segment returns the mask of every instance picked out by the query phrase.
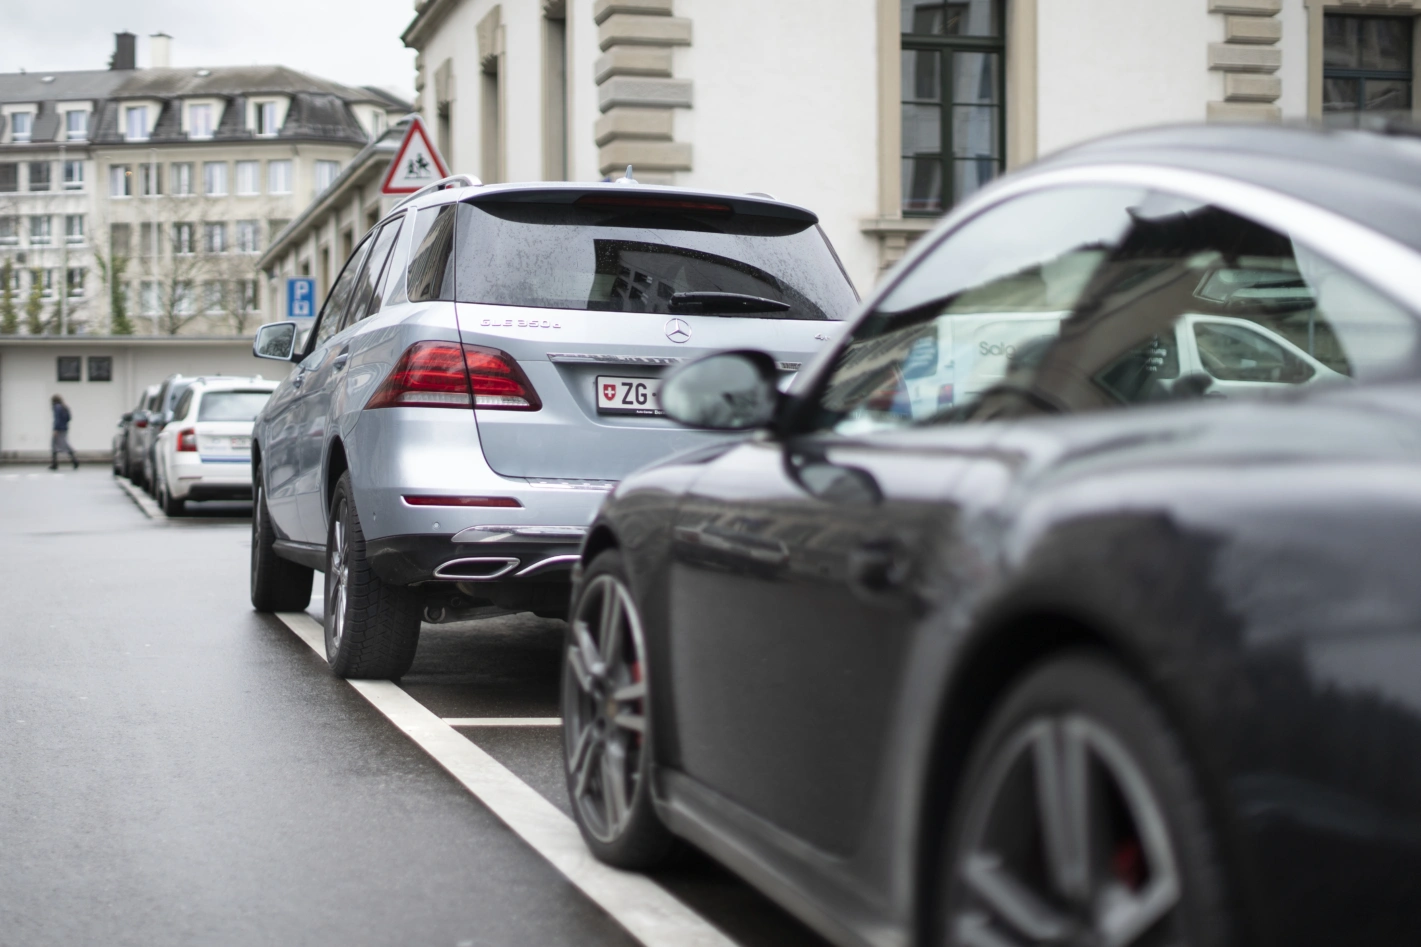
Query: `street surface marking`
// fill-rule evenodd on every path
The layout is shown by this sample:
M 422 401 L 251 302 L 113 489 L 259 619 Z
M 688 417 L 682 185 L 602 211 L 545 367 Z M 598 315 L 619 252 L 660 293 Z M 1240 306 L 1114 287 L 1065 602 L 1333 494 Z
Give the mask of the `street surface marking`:
M 734 942 L 646 876 L 619 871 L 594 860 L 573 821 L 520 779 L 391 681 L 347 680 L 355 690 L 450 773 L 538 853 L 646 947 L 737 947 Z M 276 613 L 281 621 L 325 660 L 324 632 L 321 624 L 305 613 Z
M 125 478 L 120 477 L 115 479 L 120 487 L 130 496 L 148 518 L 158 520 L 167 518 L 161 509 L 149 496 Z
M 562 724 L 561 718 L 552 718 L 442 718 L 443 722 L 452 727 L 556 727 Z

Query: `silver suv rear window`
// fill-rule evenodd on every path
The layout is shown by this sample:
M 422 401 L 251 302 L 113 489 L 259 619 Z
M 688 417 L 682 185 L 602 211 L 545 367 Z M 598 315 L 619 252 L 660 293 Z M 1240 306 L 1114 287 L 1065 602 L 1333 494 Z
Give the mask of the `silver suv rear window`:
M 857 305 L 857 295 L 814 219 L 800 211 L 768 205 L 764 211 L 748 202 L 697 200 L 586 195 L 578 203 L 555 191 L 543 202 L 535 195 L 464 203 L 421 210 L 414 233 L 418 250 L 408 273 L 411 299 L 452 299 L 462 302 L 537 308 L 829 321 L 845 319 Z

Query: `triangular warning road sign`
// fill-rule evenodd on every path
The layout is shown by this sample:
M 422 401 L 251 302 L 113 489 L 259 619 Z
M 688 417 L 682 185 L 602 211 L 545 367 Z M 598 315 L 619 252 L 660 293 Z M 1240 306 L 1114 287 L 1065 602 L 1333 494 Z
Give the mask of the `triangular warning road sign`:
M 450 175 L 447 165 L 429 138 L 422 122 L 418 116 L 411 116 L 410 125 L 390 166 L 381 188 L 382 194 L 393 195 L 409 194 Z

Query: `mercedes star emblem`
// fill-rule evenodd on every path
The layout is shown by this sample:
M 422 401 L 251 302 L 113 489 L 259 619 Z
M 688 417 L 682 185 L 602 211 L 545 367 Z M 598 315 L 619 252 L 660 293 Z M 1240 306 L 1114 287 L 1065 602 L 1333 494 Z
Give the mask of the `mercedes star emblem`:
M 688 342 L 692 334 L 692 330 L 688 323 L 679 318 L 673 318 L 665 324 L 665 333 L 668 339 L 677 344 Z

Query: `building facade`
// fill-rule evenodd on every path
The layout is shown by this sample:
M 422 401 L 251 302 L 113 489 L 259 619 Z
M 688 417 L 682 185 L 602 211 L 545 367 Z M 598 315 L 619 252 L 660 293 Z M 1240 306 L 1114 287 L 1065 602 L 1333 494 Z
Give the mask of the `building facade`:
M 706 0 L 419 0 L 403 41 L 417 50 L 417 104 L 453 171 L 492 181 L 552 179 L 595 180 L 634 166 L 638 180 L 769 194 L 814 208 L 862 291 L 944 210 L 1001 172 L 1085 139 L 1127 128 L 1174 122 L 1315 120 L 1348 126 L 1413 114 L 1420 0 Z
M 379 90 L 350 88 L 282 67 L 170 68 L 168 36 L 152 37 L 153 67 L 136 69 L 133 35 L 119 34 L 111 68 L 102 71 L 0 75 L 0 274 L 9 274 L 9 292 L 0 279 L 0 335 L 126 332 L 157 335 L 244 333 L 271 317 L 272 295 L 255 263 L 272 238 L 337 178 L 347 162 L 408 111 L 408 104 Z

